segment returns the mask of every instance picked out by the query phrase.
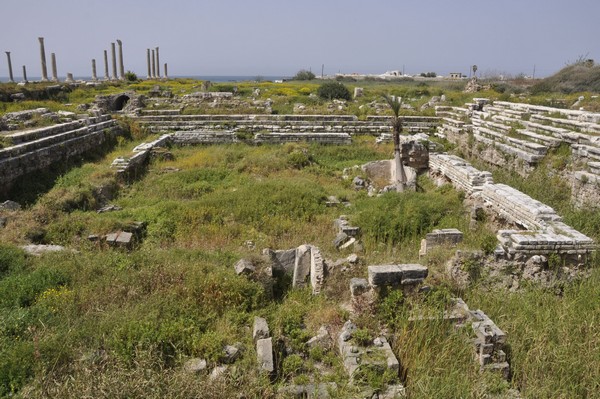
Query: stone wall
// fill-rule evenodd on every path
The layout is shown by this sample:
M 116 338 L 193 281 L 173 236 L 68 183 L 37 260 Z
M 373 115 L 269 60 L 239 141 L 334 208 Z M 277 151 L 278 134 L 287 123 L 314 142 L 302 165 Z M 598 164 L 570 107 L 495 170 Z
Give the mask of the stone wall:
M 430 154 L 430 172 L 433 176 L 438 178 L 442 176 L 447 179 L 456 187 L 464 191 L 475 200 L 480 202 L 490 211 L 509 224 L 515 226 L 516 230 L 499 230 L 498 237 L 500 246 L 497 251 L 497 255 L 501 254 L 509 259 L 518 259 L 525 260 L 535 255 L 547 255 L 555 253 L 568 258 L 579 260 L 595 250 L 595 245 L 592 239 L 579 232 L 562 222 L 561 217 L 550 207 L 511 187 L 501 184 L 495 184 L 488 172 L 480 172 L 465 161 L 455 156 L 444 154 Z
M 437 132 L 438 136 L 443 137 L 457 144 L 461 151 L 496 166 L 511 169 L 526 177 L 551 150 L 563 145 L 569 146 L 571 150 L 570 163 L 577 168 L 571 175 L 564 174 L 571 182 L 574 204 L 578 206 L 598 206 L 600 195 L 596 193 L 595 184 L 600 178 L 600 138 L 600 113 L 562 109 L 535 105 L 497 101 L 491 103 L 482 100 L 462 107 L 436 107 L 436 113 L 443 121 Z
M 254 142 L 258 144 L 280 144 L 290 142 L 313 142 L 321 144 L 346 145 L 351 143 L 351 136 L 346 133 L 271 133 L 265 134 L 261 133 L 257 133 L 254 138 Z
M 2 197 L 6 195 L 15 181 L 23 175 L 43 169 L 56 162 L 63 162 L 75 156 L 79 156 L 88 151 L 96 149 L 109 139 L 120 132 L 118 124 L 108 116 L 102 116 L 83 119 L 48 127 L 13 133 L 6 136 L 12 141 L 18 143 L 0 150 L 0 185 L 2 189 Z
M 123 178 L 128 178 L 136 175 L 142 171 L 146 164 L 150 153 L 153 148 L 165 146 L 171 142 L 172 135 L 166 134 L 151 142 L 147 143 L 142 143 L 134 148 L 130 157 L 119 157 L 114 160 L 111 165 L 111 168 L 116 169 L 117 175 Z
M 361 121 L 354 115 L 207 115 L 180 115 L 178 110 L 162 110 L 156 112 L 148 110 L 142 111 L 141 115 L 135 118 L 138 123 L 153 132 L 178 131 L 190 130 L 194 131 L 203 130 L 229 130 L 235 132 L 240 131 L 252 133 L 336 133 L 380 135 L 391 131 L 391 126 L 388 117 L 377 117 L 369 118 L 365 121 Z M 437 127 L 440 118 L 430 117 L 405 117 L 404 122 L 404 131 L 414 133 L 424 132 L 429 133 Z

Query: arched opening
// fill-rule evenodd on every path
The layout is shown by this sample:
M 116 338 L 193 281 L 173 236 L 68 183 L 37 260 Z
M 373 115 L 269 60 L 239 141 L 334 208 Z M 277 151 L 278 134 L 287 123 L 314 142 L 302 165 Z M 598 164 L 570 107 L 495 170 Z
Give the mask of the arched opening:
M 130 99 L 127 95 L 121 95 L 115 99 L 113 107 L 114 111 L 121 111 L 126 105 Z

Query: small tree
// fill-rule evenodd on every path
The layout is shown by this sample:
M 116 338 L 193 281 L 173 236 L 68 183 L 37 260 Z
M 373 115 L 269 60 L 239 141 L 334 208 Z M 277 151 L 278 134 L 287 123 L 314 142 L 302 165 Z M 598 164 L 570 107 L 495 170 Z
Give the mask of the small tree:
M 477 65 L 473 65 L 472 68 L 474 78 L 476 76 L 476 72 L 478 69 Z
M 347 100 L 347 101 L 351 100 L 351 94 L 349 90 L 346 86 L 339 82 L 330 81 L 325 83 L 321 84 L 317 90 L 317 95 L 323 99 L 327 100 L 340 99 Z
M 310 71 L 305 70 L 301 70 L 297 72 L 297 73 L 293 78 L 293 80 L 302 80 L 300 81 L 307 80 L 311 80 L 315 79 L 315 74 Z
M 391 123 L 392 125 L 394 144 L 394 158 L 396 174 L 396 182 L 400 191 L 403 191 L 407 182 L 406 174 L 405 173 L 402 162 L 402 156 L 400 148 L 400 140 L 399 136 L 403 129 L 403 121 L 400 116 L 400 112 L 402 101 L 400 97 L 392 97 L 388 95 L 384 95 L 383 97 L 392 110 L 393 114 Z

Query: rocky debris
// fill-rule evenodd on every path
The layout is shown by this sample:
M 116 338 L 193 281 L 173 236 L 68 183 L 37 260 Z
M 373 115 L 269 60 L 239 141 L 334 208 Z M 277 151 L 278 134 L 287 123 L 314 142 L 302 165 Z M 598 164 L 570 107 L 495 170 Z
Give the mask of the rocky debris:
M 362 178 L 358 176 L 357 176 L 353 179 L 352 183 L 355 190 L 359 190 L 365 188 L 367 185 L 366 181 Z
M 185 362 L 184 366 L 184 370 L 188 373 L 198 373 L 203 371 L 207 369 L 207 361 L 204 359 L 197 358 L 193 358 Z
M 397 385 L 388 385 L 384 391 L 378 394 L 378 395 L 377 399 L 396 399 L 406 397 L 406 390 L 404 386 L 400 384 L 395 384 Z
M 347 233 L 341 232 L 339 233 L 338 233 L 333 241 L 333 243 L 334 247 L 339 249 L 351 239 L 351 237 L 346 234 Z
M 353 265 L 358 263 L 359 262 L 359 258 L 358 255 L 354 254 L 351 254 L 346 258 L 347 262 Z
M 230 364 L 236 361 L 241 355 L 243 346 L 238 342 L 233 345 L 226 345 L 223 350 L 223 354 L 220 360 L 221 363 Z
M 359 369 L 363 367 L 375 368 L 383 372 L 388 369 L 398 373 L 400 367 L 398 359 L 397 359 L 385 337 L 381 336 L 376 338 L 371 345 L 367 347 L 363 347 L 352 341 L 353 334 L 357 329 L 356 325 L 348 320 L 344 325 L 340 333 L 338 340 L 338 348 L 343 360 L 344 367 L 351 378 L 352 379 Z
M 63 251 L 67 248 L 59 245 L 39 245 L 31 244 L 20 247 L 29 255 L 40 256 L 46 253 L 57 252 Z
M 21 209 L 21 205 L 18 203 L 14 201 L 10 200 L 6 200 L 0 204 L 0 210 L 16 211 Z
M 101 213 L 117 211 L 122 210 L 122 207 L 115 205 L 109 204 L 111 205 L 107 205 L 97 210 L 97 213 Z
M 290 385 L 280 388 L 279 392 L 287 396 L 284 397 L 291 397 L 300 399 L 307 398 L 322 399 L 326 399 L 330 398 L 330 393 L 337 391 L 337 384 L 334 382 L 327 383 L 322 383 L 316 384 L 312 383 L 301 385 Z
M 420 111 L 424 111 L 430 108 L 436 107 L 435 106 L 435 105 L 441 102 L 441 97 L 437 96 L 433 96 L 428 102 L 424 104 L 420 107 Z
M 222 365 L 220 366 L 216 366 L 212 371 L 209 377 L 210 380 L 214 380 L 223 377 L 228 369 L 228 365 Z
M 256 268 L 252 261 L 247 259 L 240 259 L 234 266 L 235 271 L 237 275 L 250 275 L 255 273 L 256 269 Z
M 483 270 L 485 257 L 483 251 L 461 251 L 459 250 L 455 252 L 455 256 L 450 259 L 446 264 L 446 272 L 458 287 L 466 288 L 470 282 L 480 277 Z
M 338 231 L 339 234 L 345 234 L 350 237 L 354 237 L 357 238 L 360 234 L 360 227 L 352 226 L 349 223 L 346 216 L 343 215 L 334 221 L 334 226 Z
M 319 347 L 323 349 L 329 349 L 332 343 L 331 341 L 331 337 L 326 327 L 327 326 L 321 326 L 318 331 L 317 334 L 310 339 L 306 343 L 309 348 Z
M 367 280 L 363 278 L 352 278 L 350 281 L 350 289 L 352 297 L 361 295 L 366 292 L 370 289 L 370 286 Z
M 253 330 L 253 340 L 256 341 L 260 339 L 268 338 L 270 337 L 270 333 L 269 328 L 267 322 L 264 318 L 259 317 L 255 317 L 254 319 Z

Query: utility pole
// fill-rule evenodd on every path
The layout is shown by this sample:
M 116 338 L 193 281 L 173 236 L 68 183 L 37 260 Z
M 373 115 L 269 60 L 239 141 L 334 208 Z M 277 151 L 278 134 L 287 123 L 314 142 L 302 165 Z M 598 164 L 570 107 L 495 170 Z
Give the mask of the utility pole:
M 324 74 L 324 64 L 322 64 L 322 70 L 321 77 L 323 80 Z
M 533 74 L 532 78 L 533 80 L 535 79 L 536 69 L 536 65 L 534 64 L 533 70 Z

